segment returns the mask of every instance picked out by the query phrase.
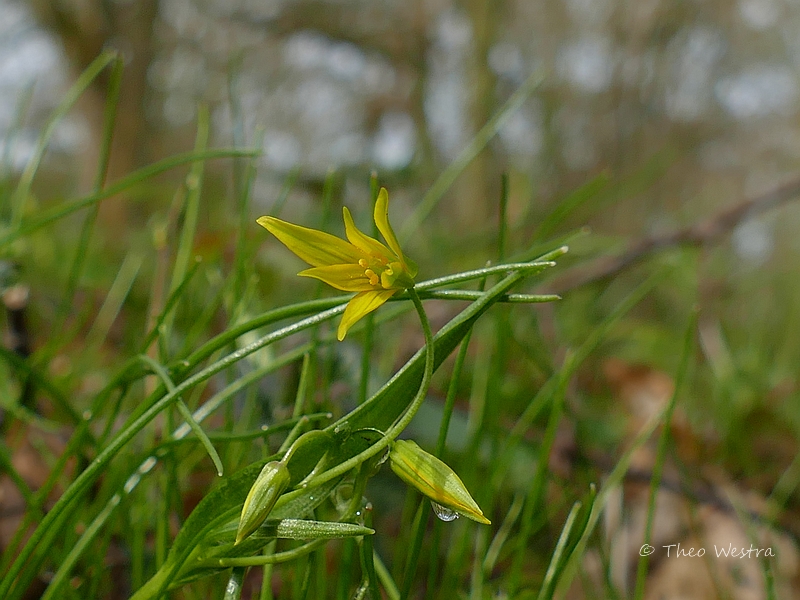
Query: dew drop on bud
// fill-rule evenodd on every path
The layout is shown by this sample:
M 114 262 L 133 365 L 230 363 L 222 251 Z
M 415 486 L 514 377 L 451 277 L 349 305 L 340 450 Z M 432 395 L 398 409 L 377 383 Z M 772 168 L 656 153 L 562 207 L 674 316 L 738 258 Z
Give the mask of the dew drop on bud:
M 439 519 L 445 522 L 449 522 L 453 521 L 459 517 L 458 513 L 455 512 L 435 502 L 431 501 L 434 512 Z

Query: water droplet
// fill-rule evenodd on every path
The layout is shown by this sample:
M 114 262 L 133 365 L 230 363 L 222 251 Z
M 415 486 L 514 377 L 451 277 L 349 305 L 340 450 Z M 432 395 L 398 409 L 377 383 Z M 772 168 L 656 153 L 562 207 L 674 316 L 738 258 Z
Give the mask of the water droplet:
M 433 508 L 434 512 L 439 519 L 445 522 L 449 522 L 453 521 L 459 517 L 459 514 L 437 503 L 432 501 L 431 504 Z

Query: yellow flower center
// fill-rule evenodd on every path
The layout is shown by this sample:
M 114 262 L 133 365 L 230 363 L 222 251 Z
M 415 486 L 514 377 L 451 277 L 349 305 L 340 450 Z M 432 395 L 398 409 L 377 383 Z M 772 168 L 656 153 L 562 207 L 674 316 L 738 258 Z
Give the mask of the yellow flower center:
M 370 285 L 377 288 L 388 289 L 393 289 L 397 287 L 395 284 L 398 274 L 402 268 L 401 264 L 398 262 L 387 263 L 386 260 L 378 257 L 371 256 L 369 260 L 365 258 L 359 259 L 358 263 L 360 267 L 364 269 L 364 275 L 368 280 Z

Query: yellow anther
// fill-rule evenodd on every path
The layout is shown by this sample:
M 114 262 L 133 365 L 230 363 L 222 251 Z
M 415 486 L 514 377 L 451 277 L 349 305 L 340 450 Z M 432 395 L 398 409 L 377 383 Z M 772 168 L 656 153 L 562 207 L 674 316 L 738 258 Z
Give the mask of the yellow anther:
M 359 266 L 360 266 L 365 269 L 368 267 L 368 263 L 367 260 L 362 258 L 361 260 L 360 258 L 358 262 Z
M 374 271 L 370 269 L 366 269 L 364 274 L 369 280 L 370 285 L 374 286 L 378 285 L 380 279 Z

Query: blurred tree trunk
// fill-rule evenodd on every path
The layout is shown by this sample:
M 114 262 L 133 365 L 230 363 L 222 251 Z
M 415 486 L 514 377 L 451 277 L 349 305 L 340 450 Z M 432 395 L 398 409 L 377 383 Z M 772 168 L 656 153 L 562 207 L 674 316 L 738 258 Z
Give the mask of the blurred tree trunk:
M 145 100 L 147 96 L 147 72 L 154 54 L 153 27 L 158 8 L 158 0 L 138 0 L 123 2 L 107 2 L 100 0 L 30 0 L 30 4 L 40 23 L 58 38 L 75 73 L 81 73 L 105 48 L 114 48 L 120 51 L 125 63 L 107 180 L 113 180 L 151 161 L 152 137 L 145 114 Z M 103 115 L 107 89 L 108 71 L 98 77 L 78 105 L 90 125 L 91 139 L 87 147 L 87 154 L 81 162 L 86 167 L 80 178 L 86 189 L 94 180 L 103 125 Z M 126 204 L 112 200 L 101 203 L 100 218 L 104 225 L 113 227 L 118 231 L 127 224 Z

